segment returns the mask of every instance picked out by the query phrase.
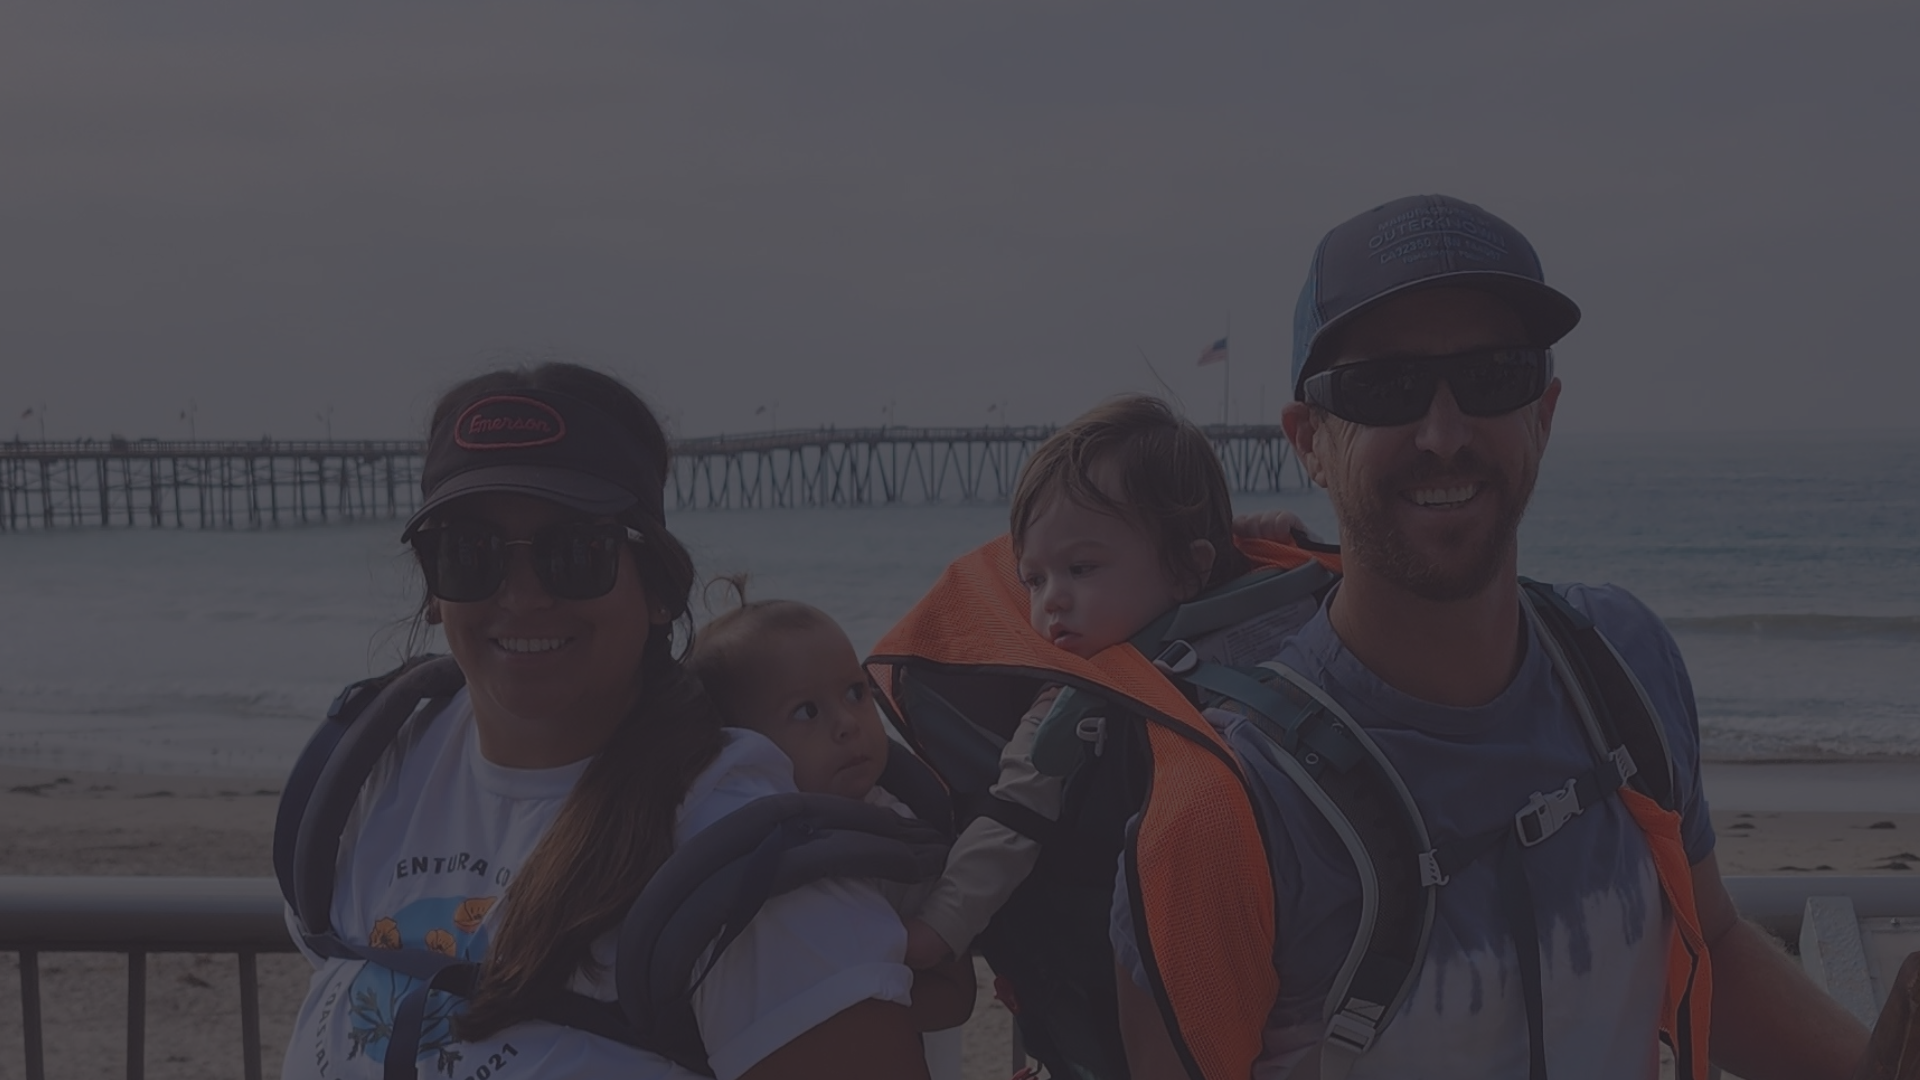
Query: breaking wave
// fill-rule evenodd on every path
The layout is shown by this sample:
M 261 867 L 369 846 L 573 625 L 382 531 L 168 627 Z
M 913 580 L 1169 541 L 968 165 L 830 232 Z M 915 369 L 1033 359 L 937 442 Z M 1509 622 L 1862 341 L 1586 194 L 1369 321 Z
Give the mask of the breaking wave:
M 1799 613 L 1795 614 L 1745 614 L 1667 618 L 1666 623 L 1674 632 L 1824 640 L 1867 638 L 1901 640 L 1920 640 L 1920 616 L 1876 616 Z

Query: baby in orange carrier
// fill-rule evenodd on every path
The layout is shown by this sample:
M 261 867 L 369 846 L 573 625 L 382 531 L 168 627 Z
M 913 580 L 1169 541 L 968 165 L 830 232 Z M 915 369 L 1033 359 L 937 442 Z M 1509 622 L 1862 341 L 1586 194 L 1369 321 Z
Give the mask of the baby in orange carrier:
M 1224 474 L 1205 435 L 1156 398 L 1134 395 L 1106 401 L 1063 427 L 1041 445 L 1023 469 L 1012 501 L 1009 526 L 1020 579 L 1030 598 L 1029 620 L 1033 630 L 1062 650 L 1087 658 L 1133 637 L 1170 608 L 1246 572 L 1250 565 L 1233 543 L 1232 505 Z M 952 848 L 945 874 L 908 924 L 908 964 L 919 968 L 964 951 L 1032 870 L 1039 853 L 1039 842 L 993 817 L 981 816 L 969 823 Z M 999 777 L 989 794 L 1053 821 L 1060 813 L 1063 779 L 1037 772 L 1031 759 L 1035 737 L 1059 690 L 1048 686 L 1025 714 L 1001 753 Z
M 1023 470 L 1011 505 L 1010 530 L 1033 630 L 1057 647 L 1085 658 L 1125 642 L 1175 605 L 1246 572 L 1249 564 L 1233 543 L 1231 502 L 1224 474 L 1205 435 L 1154 397 L 1130 396 L 1103 403 L 1065 426 L 1040 446 Z M 899 807 L 877 784 L 886 762 L 888 742 L 868 678 L 848 639 L 831 617 L 810 605 L 788 600 L 746 601 L 741 581 L 734 581 L 742 603 L 703 627 L 690 661 L 729 724 L 765 734 L 793 760 L 796 787 Z M 944 874 L 930 891 L 892 898 L 907 927 L 906 963 L 917 971 L 913 995 L 918 1009 L 925 975 L 964 964 L 969 945 L 1032 870 L 1039 853 L 1038 842 L 994 818 L 982 816 L 967 824 L 951 851 Z M 1030 757 L 1036 733 L 1059 691 L 1052 685 L 1041 692 L 1008 740 L 991 795 L 1052 821 L 1059 816 L 1064 780 L 1035 771 Z

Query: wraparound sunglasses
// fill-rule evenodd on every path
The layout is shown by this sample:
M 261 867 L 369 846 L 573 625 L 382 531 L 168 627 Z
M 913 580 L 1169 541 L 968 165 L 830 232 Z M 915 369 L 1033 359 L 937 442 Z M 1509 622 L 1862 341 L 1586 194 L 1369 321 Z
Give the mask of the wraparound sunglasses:
M 1540 398 L 1552 377 L 1552 351 L 1542 348 L 1503 348 L 1432 357 L 1389 358 L 1360 361 L 1331 368 L 1308 377 L 1303 384 L 1304 397 L 1342 419 L 1367 426 L 1394 426 L 1412 423 L 1427 414 L 1440 381 L 1445 379 L 1460 410 L 1468 416 L 1489 417 L 1508 413 Z
M 420 562 L 430 594 L 446 602 L 473 603 L 493 597 L 506 578 L 509 547 L 529 547 L 534 573 L 548 593 L 557 599 L 586 600 L 607 595 L 617 582 L 621 543 L 643 541 L 640 531 L 615 523 L 569 522 L 538 529 L 528 539 L 508 540 L 498 528 L 482 522 L 456 522 L 419 529 L 409 540 Z

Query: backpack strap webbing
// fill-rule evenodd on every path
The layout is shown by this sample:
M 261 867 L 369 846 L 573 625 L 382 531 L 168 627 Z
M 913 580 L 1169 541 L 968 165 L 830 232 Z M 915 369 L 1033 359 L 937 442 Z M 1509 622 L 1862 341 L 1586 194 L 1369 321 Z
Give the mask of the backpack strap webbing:
M 1682 830 L 1679 783 L 1666 731 L 1642 686 L 1613 645 L 1584 614 L 1549 585 L 1521 579 L 1530 614 L 1547 630 L 1548 647 L 1560 653 L 1555 659 L 1572 671 L 1594 713 L 1593 727 L 1602 743 L 1621 747 L 1637 767 L 1628 782 L 1615 789 L 1647 840 L 1661 887 L 1675 918 L 1668 946 L 1667 983 L 1661 1011 L 1661 1036 L 1673 1051 L 1676 1077 L 1699 1080 L 1710 1073 L 1708 1050 L 1713 980 L 1711 957 L 1700 928 Z
M 1667 734 L 1643 688 L 1614 647 L 1589 618 L 1550 585 L 1522 577 L 1522 594 L 1526 609 L 1545 631 L 1546 645 L 1556 652 L 1555 661 L 1566 665 L 1581 696 L 1590 711 L 1599 754 L 1609 756 L 1616 747 L 1624 747 L 1632 762 L 1626 782 L 1667 810 L 1678 809 L 1677 783 Z
M 333 702 L 325 719 L 302 751 L 282 793 L 275 824 L 273 860 L 281 890 L 304 933 L 329 933 L 335 870 L 343 829 L 369 775 L 406 721 L 418 712 L 433 718 L 466 682 L 451 656 L 413 659 L 391 673 L 350 685 Z
M 1044 846 L 1052 843 L 1057 832 L 1055 822 L 1021 804 L 995 796 L 988 792 L 975 792 L 958 799 L 958 820 L 964 824 L 983 817 L 994 821 L 1014 832 Z
M 615 977 L 620 1008 L 647 1048 L 693 1070 L 712 1075 L 692 1009 L 692 994 L 723 952 L 769 898 L 827 877 L 854 877 L 913 883 L 939 876 L 952 838 L 943 829 L 873 805 L 833 795 L 786 793 L 754 799 L 703 830 L 676 850 L 654 874 L 626 917 L 619 933 Z

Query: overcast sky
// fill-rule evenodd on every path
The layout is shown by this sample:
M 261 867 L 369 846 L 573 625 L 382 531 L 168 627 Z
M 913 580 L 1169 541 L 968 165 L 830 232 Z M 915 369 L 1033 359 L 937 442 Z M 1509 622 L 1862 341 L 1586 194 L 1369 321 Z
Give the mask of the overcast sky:
M 1560 350 L 1563 430 L 1913 428 L 1920 362 L 1909 317 L 1920 282 L 1920 6 L 1905 2 L 1730 0 L 1582 3 L 1265 3 L 1213 8 L 1077 3 L 618 3 L 28 4 L 0 8 L 0 437 L 40 433 L 23 409 L 44 407 L 47 436 L 186 436 L 190 401 L 201 437 L 318 437 L 329 405 L 336 437 L 415 436 L 438 388 L 496 362 L 532 354 L 578 358 L 625 374 L 686 434 L 840 423 L 975 423 L 1061 421 L 1115 390 L 1157 388 L 1143 353 L 1198 419 L 1221 416 L 1223 369 L 1193 362 L 1231 324 L 1233 418 L 1274 417 L 1285 388 L 1291 311 L 1314 242 L 1338 221 L 1395 196 L 1437 190 L 1479 203 L 1523 230 L 1587 317 Z

